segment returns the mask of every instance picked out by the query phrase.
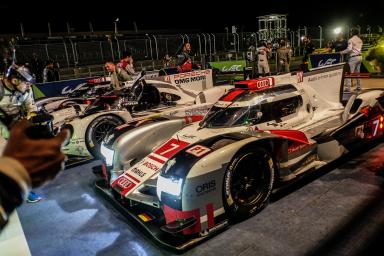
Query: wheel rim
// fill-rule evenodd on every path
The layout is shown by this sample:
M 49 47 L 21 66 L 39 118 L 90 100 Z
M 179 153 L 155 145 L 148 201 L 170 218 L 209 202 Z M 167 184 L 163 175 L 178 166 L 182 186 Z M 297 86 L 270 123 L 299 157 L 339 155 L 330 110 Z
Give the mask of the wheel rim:
M 268 185 L 268 174 L 264 171 L 269 169 L 267 161 L 260 156 L 256 156 L 251 153 L 242 157 L 235 166 L 231 184 L 231 191 L 232 197 L 235 202 L 240 205 L 247 205 L 252 204 L 256 201 L 260 200 L 263 196 L 264 192 Z
M 94 144 L 101 144 L 102 141 L 108 132 L 117 127 L 117 125 L 113 123 L 107 122 L 102 122 L 104 123 L 100 123 L 95 129 L 92 135 L 92 139 L 94 142 Z

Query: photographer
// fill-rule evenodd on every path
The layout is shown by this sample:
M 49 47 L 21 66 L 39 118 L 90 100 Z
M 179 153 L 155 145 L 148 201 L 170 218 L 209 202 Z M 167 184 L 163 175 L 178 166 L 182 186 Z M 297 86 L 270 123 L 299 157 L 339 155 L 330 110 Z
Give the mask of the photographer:
M 32 139 L 27 135 L 27 131 L 31 124 L 25 118 L 15 124 L 11 130 L 8 142 L 4 150 L 3 155 L 0 159 L 0 232 L 8 220 L 8 216 L 12 213 L 15 208 L 21 205 L 30 188 L 42 185 L 46 181 L 52 179 L 62 169 L 65 156 L 61 151 L 61 146 L 67 138 L 67 133 L 63 131 L 53 138 L 47 139 Z
M 31 115 L 37 111 L 37 108 L 34 102 L 33 93 L 31 87 L 32 83 L 34 82 L 34 78 L 28 69 L 28 68 L 21 66 L 11 65 L 7 70 L 4 77 L 0 81 L 0 97 L 2 97 L 0 101 L 0 107 L 9 115 L 14 119 L 18 119 L 21 117 Z
M 33 94 L 31 86 L 34 81 L 34 78 L 29 69 L 23 66 L 19 66 L 12 64 L 7 70 L 4 77 L 0 81 L 0 107 L 14 120 L 18 120 L 23 117 L 27 117 L 28 118 L 36 115 L 37 109 L 34 101 Z M 27 199 L 28 202 L 33 203 L 42 200 L 41 196 L 31 191 Z

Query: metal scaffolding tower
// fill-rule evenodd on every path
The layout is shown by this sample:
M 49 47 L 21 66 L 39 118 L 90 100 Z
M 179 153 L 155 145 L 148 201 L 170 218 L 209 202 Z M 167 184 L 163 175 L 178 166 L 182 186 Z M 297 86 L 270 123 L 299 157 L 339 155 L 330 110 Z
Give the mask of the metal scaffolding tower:
M 269 14 L 271 15 L 266 15 L 257 17 L 258 19 L 259 31 L 259 36 L 260 40 L 271 40 L 281 38 L 287 38 L 287 15 L 285 14 Z

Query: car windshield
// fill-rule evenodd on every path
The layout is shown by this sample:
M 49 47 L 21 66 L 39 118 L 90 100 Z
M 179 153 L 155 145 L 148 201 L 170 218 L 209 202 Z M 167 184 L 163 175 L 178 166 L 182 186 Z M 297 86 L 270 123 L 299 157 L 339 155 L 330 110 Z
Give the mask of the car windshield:
M 281 86 L 262 91 L 250 90 L 234 90 L 229 92 L 220 99 L 210 110 L 201 124 L 201 127 L 215 128 L 224 127 L 229 127 L 245 125 L 252 125 L 276 119 L 286 114 L 279 112 L 280 105 L 290 104 L 285 99 L 277 102 L 273 100 L 276 96 L 296 91 L 296 88 L 291 85 L 284 85 Z M 293 106 L 291 111 L 294 111 L 295 106 Z

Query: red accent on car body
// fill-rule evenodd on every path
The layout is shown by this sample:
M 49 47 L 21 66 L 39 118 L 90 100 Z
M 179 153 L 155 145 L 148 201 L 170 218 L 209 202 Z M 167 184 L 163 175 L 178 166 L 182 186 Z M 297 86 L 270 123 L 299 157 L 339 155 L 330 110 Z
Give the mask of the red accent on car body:
M 174 209 L 166 205 L 163 205 L 163 210 L 166 221 L 167 224 L 174 221 L 181 219 L 187 219 L 193 217 L 195 218 L 197 222 L 193 227 L 187 228 L 183 230 L 183 234 L 186 235 L 193 234 L 197 233 L 201 231 L 200 212 L 198 208 L 193 210 L 187 211 L 183 211 Z
M 272 134 L 289 139 L 293 141 L 294 141 L 306 144 L 310 144 L 307 137 L 306 136 L 303 132 L 295 130 L 270 130 L 269 132 Z
M 234 100 L 237 96 L 244 92 L 244 90 L 240 89 L 236 89 L 231 91 L 230 92 L 223 96 L 220 100 L 230 102 Z
M 215 224 L 214 221 L 214 212 L 213 203 L 210 203 L 206 205 L 207 216 L 208 226 L 209 229 L 213 228 Z

